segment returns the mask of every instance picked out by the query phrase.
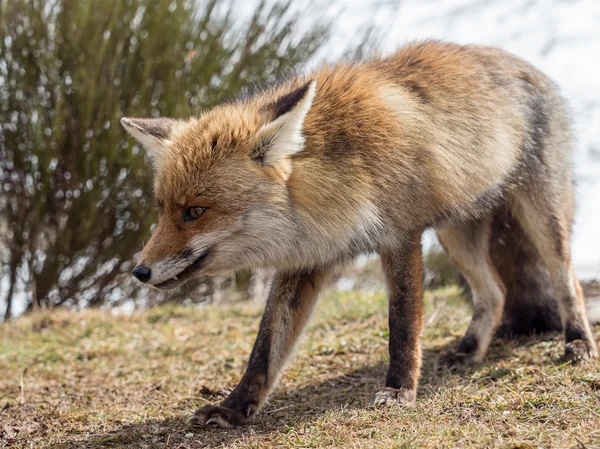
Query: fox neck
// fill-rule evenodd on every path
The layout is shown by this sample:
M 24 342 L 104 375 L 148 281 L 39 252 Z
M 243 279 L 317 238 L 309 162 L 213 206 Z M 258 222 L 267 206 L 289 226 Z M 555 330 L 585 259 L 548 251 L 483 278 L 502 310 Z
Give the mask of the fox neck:
M 327 265 L 352 258 L 361 253 L 375 251 L 382 232 L 382 223 L 377 219 L 378 215 L 373 204 L 369 203 L 360 210 L 339 216 L 321 214 L 317 208 L 307 209 L 300 207 L 295 207 L 287 213 L 284 221 L 275 222 L 268 228 L 269 242 L 259 249 L 265 266 L 271 267 L 292 269 L 314 265 Z

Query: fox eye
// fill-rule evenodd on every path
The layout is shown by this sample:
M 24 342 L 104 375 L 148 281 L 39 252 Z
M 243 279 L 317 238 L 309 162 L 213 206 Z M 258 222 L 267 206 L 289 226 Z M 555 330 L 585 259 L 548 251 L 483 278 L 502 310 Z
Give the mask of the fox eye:
M 185 222 L 194 221 L 198 219 L 203 215 L 207 208 L 198 206 L 193 206 L 187 208 L 184 213 L 183 218 Z

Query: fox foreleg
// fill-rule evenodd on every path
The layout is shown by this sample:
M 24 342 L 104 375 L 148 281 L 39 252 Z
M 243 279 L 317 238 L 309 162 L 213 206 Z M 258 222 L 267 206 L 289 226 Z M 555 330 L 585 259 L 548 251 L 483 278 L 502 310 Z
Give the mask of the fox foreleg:
M 251 354 L 247 369 L 239 384 L 221 405 L 209 405 L 198 409 L 188 422 L 191 426 L 210 425 L 225 428 L 229 428 L 244 424 L 251 417 L 256 414 L 265 401 L 269 392 L 273 388 L 284 365 L 310 317 L 320 289 L 329 277 L 330 270 L 313 268 L 290 272 L 277 273 L 273 282 L 260 325 L 258 335 Z
M 423 268 L 420 232 L 403 244 L 400 250 L 381 252 L 381 261 L 387 284 L 389 308 L 389 345 L 390 363 L 386 379 L 385 387 L 376 394 L 373 405 L 384 406 L 394 404 L 409 406 L 415 402 L 421 363 L 420 335 L 422 327 L 423 303 Z

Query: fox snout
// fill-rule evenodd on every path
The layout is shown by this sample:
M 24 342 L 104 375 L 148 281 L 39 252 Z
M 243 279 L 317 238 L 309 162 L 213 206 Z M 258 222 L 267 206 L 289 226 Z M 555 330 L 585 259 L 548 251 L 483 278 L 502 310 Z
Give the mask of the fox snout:
M 180 253 L 150 263 L 146 259 L 142 258 L 132 271 L 132 275 L 141 282 L 148 284 L 158 289 L 165 290 L 171 289 L 179 286 L 191 278 L 196 277 L 205 266 L 208 259 L 211 253 L 210 248 L 199 252 L 193 251 L 187 248 Z
M 132 275 L 138 279 L 140 281 L 144 283 L 148 282 L 151 278 L 151 274 L 152 272 L 150 268 L 145 265 L 141 264 L 142 265 L 136 265 L 132 271 Z

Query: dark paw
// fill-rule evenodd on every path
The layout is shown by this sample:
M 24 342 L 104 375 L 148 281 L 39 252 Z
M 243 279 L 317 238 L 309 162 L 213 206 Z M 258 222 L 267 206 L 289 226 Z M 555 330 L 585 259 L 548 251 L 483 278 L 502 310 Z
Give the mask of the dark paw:
M 406 407 L 414 405 L 416 398 L 416 391 L 402 388 L 398 389 L 387 387 L 377 392 L 373 401 L 373 405 L 377 407 L 385 407 L 395 405 Z
M 243 425 L 247 421 L 248 417 L 239 411 L 220 406 L 212 405 L 207 405 L 197 410 L 187 422 L 188 426 L 193 428 L 202 427 L 232 428 Z
M 462 372 L 467 371 L 469 367 L 481 363 L 481 359 L 472 353 L 463 353 L 451 351 L 440 356 L 436 361 L 434 369 L 437 374 L 441 374 L 448 371 L 453 372 Z
M 565 344 L 565 353 L 563 357 L 565 361 L 570 361 L 574 363 L 582 362 L 593 359 L 598 357 L 598 352 L 595 344 L 596 343 L 580 339 L 576 339 Z

